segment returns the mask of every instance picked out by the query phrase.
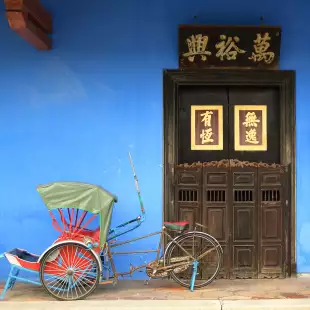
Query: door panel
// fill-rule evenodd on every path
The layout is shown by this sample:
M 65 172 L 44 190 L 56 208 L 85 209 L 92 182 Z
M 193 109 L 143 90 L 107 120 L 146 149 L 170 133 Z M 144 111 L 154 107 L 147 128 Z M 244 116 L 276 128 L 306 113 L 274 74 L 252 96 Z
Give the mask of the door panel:
M 228 124 L 224 120 L 224 126 L 223 130 L 224 132 L 223 151 L 203 151 L 191 150 L 191 105 L 223 105 L 223 119 L 228 120 L 228 106 L 227 87 L 194 86 L 186 87 L 185 86 L 180 88 L 179 92 L 178 121 L 177 129 L 178 152 L 178 158 L 177 162 L 180 164 L 185 163 L 202 162 L 216 160 L 219 158 L 228 158 Z
M 243 161 L 250 161 L 270 163 L 280 163 L 280 122 L 279 91 L 277 88 L 255 87 L 230 87 L 228 96 L 229 104 L 229 159 L 237 159 Z M 234 105 L 267 105 L 267 151 L 234 151 Z
M 285 190 L 286 180 L 287 174 L 283 171 L 276 169 L 269 170 L 269 169 L 260 168 L 258 174 L 259 199 L 258 204 L 259 211 L 258 216 L 258 227 L 260 228 L 258 234 L 258 245 L 260 261 L 259 265 L 258 276 L 260 278 L 285 277 L 285 239 L 284 232 L 285 210 L 287 195 L 287 190 Z
M 230 265 L 230 250 L 229 246 L 230 230 L 229 218 L 231 195 L 229 189 L 229 170 L 226 168 L 203 167 L 202 188 L 203 195 L 202 210 L 202 224 L 208 228 L 208 233 L 216 238 L 222 246 L 224 254 L 224 262 L 220 273 L 220 277 L 227 278 L 229 277 Z
M 233 232 L 231 246 L 233 255 L 232 256 L 232 263 L 231 278 L 251 278 L 256 277 L 257 271 L 257 207 L 257 195 L 256 186 L 257 172 L 255 168 L 230 168 L 230 175 L 232 179 L 232 187 L 231 189 L 233 198 L 232 203 L 232 213 L 231 224 L 233 228 Z

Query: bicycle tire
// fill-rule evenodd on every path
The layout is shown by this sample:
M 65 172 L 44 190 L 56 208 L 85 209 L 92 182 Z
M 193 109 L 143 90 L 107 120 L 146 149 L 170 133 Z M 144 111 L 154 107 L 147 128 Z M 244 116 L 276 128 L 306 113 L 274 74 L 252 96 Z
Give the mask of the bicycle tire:
M 188 238 L 192 238 L 193 234 L 195 234 L 195 236 L 198 236 L 212 244 L 216 249 L 216 250 L 218 257 L 218 261 L 216 270 L 210 279 L 202 283 L 196 284 L 194 286 L 195 290 L 196 289 L 204 287 L 210 284 L 218 275 L 220 271 L 222 264 L 222 260 L 223 256 L 221 246 L 220 248 L 219 244 L 215 238 L 216 242 L 214 241 L 214 237 L 210 237 L 207 233 L 201 232 L 192 231 L 184 234 L 183 234 L 181 238 L 178 238 L 178 243 L 180 243 L 186 239 Z M 165 265 L 167 266 L 169 265 L 172 258 L 171 255 L 172 254 L 174 249 L 179 247 L 174 242 L 169 248 L 166 254 L 165 261 Z M 185 283 L 180 280 L 176 274 L 172 271 L 169 274 L 175 282 L 184 287 L 189 288 L 190 288 L 190 283 Z

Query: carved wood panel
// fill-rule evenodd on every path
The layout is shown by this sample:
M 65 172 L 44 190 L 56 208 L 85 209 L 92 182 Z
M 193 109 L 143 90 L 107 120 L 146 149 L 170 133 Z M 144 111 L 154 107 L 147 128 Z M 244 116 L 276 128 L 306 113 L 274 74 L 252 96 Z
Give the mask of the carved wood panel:
M 198 165 L 190 167 L 177 167 L 175 174 L 176 180 L 175 187 L 176 199 L 174 220 L 189 220 L 192 229 L 195 222 L 201 223 L 208 228 L 208 232 L 218 240 L 223 248 L 223 263 L 219 278 L 279 278 L 286 276 L 286 253 L 285 224 L 287 220 L 285 209 L 287 197 L 286 174 L 283 168 L 261 167 L 256 165 L 244 167 L 228 166 L 208 166 Z M 207 277 L 208 269 L 200 271 L 200 277 Z
M 285 185 L 286 183 L 286 176 L 284 172 L 278 169 L 264 169 L 260 168 L 258 173 L 259 193 L 259 213 L 258 220 L 260 229 L 259 234 L 259 254 L 260 260 L 258 270 L 258 274 L 259 278 L 281 278 L 285 277 L 285 247 L 286 243 L 284 231 L 286 199 L 287 200 L 286 194 L 288 191 Z
M 229 202 L 231 198 L 229 190 L 229 171 L 225 168 L 204 167 L 203 169 L 202 186 L 203 195 L 202 210 L 202 218 L 201 220 L 202 224 L 208 228 L 208 233 L 215 237 L 220 243 L 223 248 L 224 258 L 223 256 L 224 261 L 219 276 L 221 278 L 229 278 L 229 237 L 230 231 L 226 228 L 230 227 L 228 222 L 229 216 Z M 207 270 L 203 272 L 207 274 Z
M 230 170 L 231 186 L 232 196 L 230 225 L 232 226 L 231 251 L 231 271 L 230 278 L 255 278 L 257 275 L 257 223 L 257 191 L 256 187 L 257 173 L 257 168 L 231 168 Z

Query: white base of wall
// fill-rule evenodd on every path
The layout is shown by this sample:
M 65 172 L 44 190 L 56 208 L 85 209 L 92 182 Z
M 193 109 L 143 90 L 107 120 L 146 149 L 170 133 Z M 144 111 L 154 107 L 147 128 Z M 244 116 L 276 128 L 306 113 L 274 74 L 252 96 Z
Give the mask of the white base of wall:
M 1 310 L 14 310 L 18 309 L 31 310 L 54 310 L 55 308 L 59 308 L 61 302 L 61 309 L 68 310 L 82 310 L 86 309 L 93 310 L 172 310 L 176 309 L 185 310 L 189 309 L 194 310 L 202 310 L 206 309 L 211 310 L 279 310 L 299 310 L 303 309 L 308 310 L 310 309 L 310 299 L 289 299 L 285 300 L 281 299 L 276 299 L 272 300 L 226 300 L 222 301 L 216 300 L 141 300 L 135 301 L 129 300 L 101 301 L 55 302 L 51 301 L 35 302 L 1 302 Z
M 309 278 L 310 277 L 310 273 L 299 273 L 298 275 L 297 273 L 297 278 Z

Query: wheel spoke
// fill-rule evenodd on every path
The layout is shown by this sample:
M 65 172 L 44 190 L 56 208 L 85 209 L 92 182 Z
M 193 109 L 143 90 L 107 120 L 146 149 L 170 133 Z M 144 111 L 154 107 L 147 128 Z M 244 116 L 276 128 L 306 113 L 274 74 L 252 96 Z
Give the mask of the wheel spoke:
M 57 245 L 48 252 L 41 262 L 40 275 L 43 286 L 54 298 L 61 300 L 75 300 L 87 297 L 98 285 L 100 275 L 98 262 L 93 253 L 84 246 L 71 242 L 65 244 Z M 58 256 L 52 260 L 57 250 Z

